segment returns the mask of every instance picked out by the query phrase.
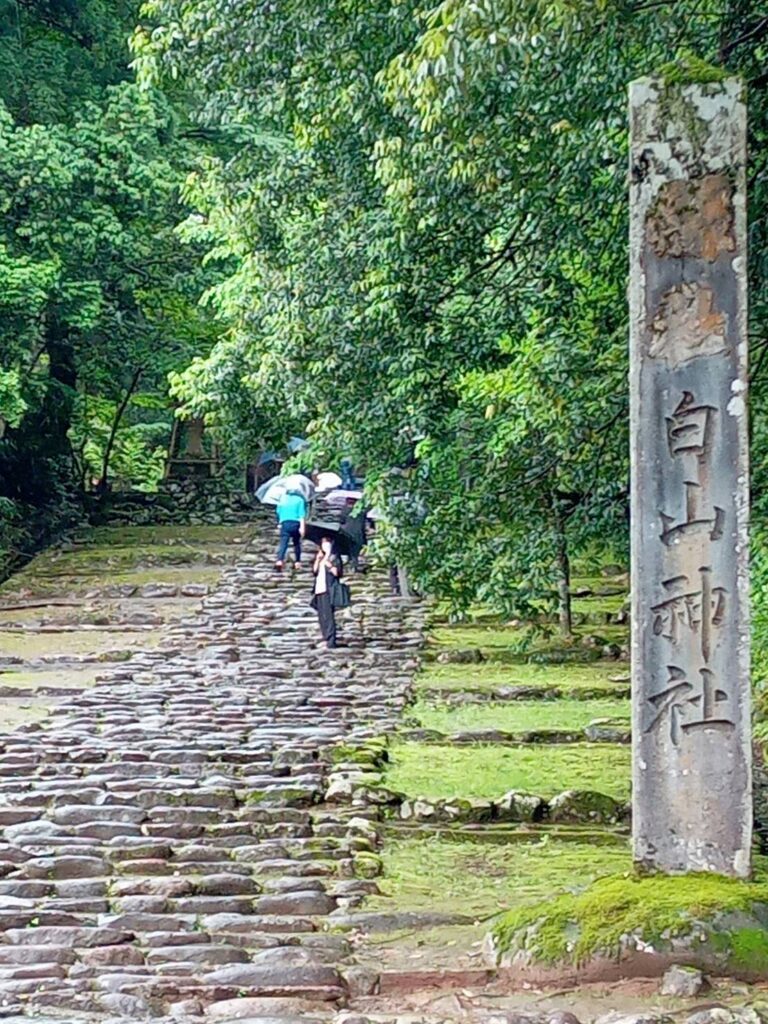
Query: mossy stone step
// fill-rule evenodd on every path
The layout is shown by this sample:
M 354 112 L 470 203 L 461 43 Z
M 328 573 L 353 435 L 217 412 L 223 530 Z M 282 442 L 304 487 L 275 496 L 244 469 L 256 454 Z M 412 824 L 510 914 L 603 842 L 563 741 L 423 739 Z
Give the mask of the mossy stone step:
M 491 845 L 522 844 L 535 845 L 550 842 L 614 847 L 626 849 L 629 832 L 626 823 L 612 826 L 607 825 L 597 828 L 592 825 L 561 825 L 545 822 L 511 824 L 496 822 L 456 825 L 441 823 L 429 824 L 389 819 L 381 827 L 385 838 L 399 841 L 412 840 L 432 841 L 438 839 L 445 842 L 462 843 L 467 842 L 479 845 Z
M 400 739 L 438 745 L 445 744 L 464 746 L 492 743 L 514 746 L 529 745 L 555 745 L 592 742 L 628 744 L 631 739 L 629 726 L 624 724 L 597 721 L 582 729 L 542 729 L 513 732 L 491 729 L 462 730 L 451 734 L 446 734 L 434 729 L 422 728 L 406 730 L 398 734 Z
M 400 742 L 390 745 L 384 784 L 388 789 L 433 800 L 466 798 L 495 800 L 502 793 L 512 790 L 537 794 L 547 800 L 566 790 L 597 791 L 623 802 L 629 799 L 630 788 L 630 753 L 625 745 L 602 743 L 579 743 L 548 746 L 533 744 L 516 746 L 490 743 L 463 746 Z
M 643 962 L 645 975 L 651 974 L 654 959 L 661 973 L 670 962 L 691 964 L 712 973 L 754 981 L 768 979 L 768 875 L 763 857 L 752 882 L 699 872 L 685 876 L 642 876 L 625 874 L 603 877 L 581 892 L 564 894 L 515 909 L 500 917 L 487 938 L 488 963 L 516 970 L 521 974 L 545 983 L 548 977 L 562 976 L 564 970 L 585 981 L 596 975 L 605 977 L 606 964 L 612 964 L 625 974 L 632 971 L 632 962 Z
M 569 688 L 553 685 L 534 686 L 530 685 L 514 685 L 491 688 L 476 687 L 456 688 L 430 686 L 420 689 L 419 693 L 423 698 L 431 701 L 455 705 L 466 703 L 523 701 L 533 700 L 552 701 L 563 699 L 583 700 L 604 699 L 625 700 L 631 697 L 631 685 L 622 683 L 604 685 L 584 686 Z

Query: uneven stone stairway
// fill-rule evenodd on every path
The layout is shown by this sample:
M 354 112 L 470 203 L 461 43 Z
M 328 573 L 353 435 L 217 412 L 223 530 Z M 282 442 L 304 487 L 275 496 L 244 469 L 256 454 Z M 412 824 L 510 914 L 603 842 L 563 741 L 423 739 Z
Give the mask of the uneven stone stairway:
M 265 526 L 193 617 L 167 628 L 162 644 L 110 669 L 92 689 L 72 696 L 45 721 L 0 735 L 0 1014 L 64 1011 L 138 1019 L 171 1015 L 176 1019 L 289 1018 L 302 1011 L 323 1020 L 347 1000 L 350 959 L 346 939 L 328 930 L 368 893 L 375 829 L 364 812 L 324 807 L 322 801 L 333 746 L 390 730 L 401 715 L 418 661 L 423 625 L 421 608 L 389 597 L 386 576 L 374 570 L 352 578 L 354 607 L 341 621 L 342 646 L 336 653 L 317 650 L 317 621 L 309 605 L 309 571 L 277 575 L 272 568 L 273 533 Z

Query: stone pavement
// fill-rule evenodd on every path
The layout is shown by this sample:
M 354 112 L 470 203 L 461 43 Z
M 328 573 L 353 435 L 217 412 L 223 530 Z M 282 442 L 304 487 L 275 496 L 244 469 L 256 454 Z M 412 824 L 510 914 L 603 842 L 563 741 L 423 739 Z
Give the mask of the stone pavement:
M 401 714 L 418 661 L 424 627 L 421 608 L 389 597 L 386 575 L 376 570 L 353 578 L 354 607 L 342 617 L 342 648 L 335 652 L 319 651 L 316 618 L 309 606 L 309 572 L 275 574 L 272 530 L 264 528 L 193 617 L 168 627 L 162 644 L 108 670 L 94 688 L 69 698 L 46 721 L 0 735 L 0 1018 L 32 1013 L 56 1016 L 57 1020 L 164 1017 L 180 1020 L 330 1020 L 367 981 L 354 967 L 346 938 L 331 928 L 371 891 L 376 835 L 364 809 L 333 808 L 322 804 L 333 745 L 391 730 Z

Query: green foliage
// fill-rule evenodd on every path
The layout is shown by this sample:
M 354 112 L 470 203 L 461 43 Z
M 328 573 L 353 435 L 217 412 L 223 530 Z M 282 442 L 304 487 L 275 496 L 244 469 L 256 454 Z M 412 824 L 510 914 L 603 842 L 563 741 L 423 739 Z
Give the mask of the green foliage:
M 170 425 L 170 414 L 158 420 L 131 422 L 142 415 L 145 396 L 138 394 L 128 404 L 115 435 L 109 465 L 113 488 L 118 490 L 155 491 L 164 471 Z M 81 463 L 81 468 L 86 480 L 101 477 L 107 446 L 111 437 L 117 411 L 117 403 L 105 398 L 85 395 L 78 396 L 69 437 Z
M 27 550 L 77 512 L 78 492 L 93 478 L 115 469 L 116 483 L 152 487 L 157 481 L 161 446 L 166 447 L 172 418 L 167 374 L 210 350 L 217 333 L 210 314 L 198 305 L 198 298 L 214 278 L 201 267 L 202 249 L 181 239 L 175 229 L 187 212 L 180 197 L 184 179 L 206 147 L 189 141 L 183 127 L 184 111 L 175 100 L 140 90 L 130 81 L 128 38 L 138 11 L 133 0 L 19 4 L 0 0 L 0 367 L 0 493 L 7 501 L 4 521 L 19 547 Z M 161 412 L 150 417 L 139 407 L 137 387 Z M 23 535 L 10 525 L 20 519 L 25 525 Z
M 745 4 L 676 0 L 655 4 L 483 0 L 473 5 L 447 0 L 426 9 L 411 3 L 290 2 L 275 10 L 254 3 L 235 9 L 225 0 L 148 0 L 133 42 L 141 82 L 188 90 L 203 125 L 238 138 L 239 147 L 208 161 L 189 182 L 187 197 L 201 212 L 187 227 L 224 276 L 206 298 L 228 329 L 213 351 L 173 384 L 186 406 L 205 412 L 226 434 L 278 443 L 293 424 L 331 457 L 349 453 L 366 471 L 370 500 L 388 511 L 378 542 L 410 567 L 417 584 L 462 611 L 479 599 L 507 613 L 524 614 L 562 604 L 570 554 L 598 541 L 624 549 L 627 530 L 626 85 L 660 66 L 669 73 L 719 78 L 725 64 L 751 79 L 753 134 L 765 135 L 764 25 L 751 25 Z M 753 211 L 759 243 L 752 257 L 753 318 L 761 323 L 765 307 L 762 210 L 765 204 L 760 155 L 753 182 Z M 256 406 L 259 430 L 248 434 Z

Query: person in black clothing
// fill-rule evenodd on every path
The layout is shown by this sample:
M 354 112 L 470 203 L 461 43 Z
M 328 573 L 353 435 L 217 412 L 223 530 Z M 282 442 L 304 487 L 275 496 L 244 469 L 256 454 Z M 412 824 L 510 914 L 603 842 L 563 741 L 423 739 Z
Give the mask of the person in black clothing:
M 353 513 L 355 501 L 348 501 L 346 509 L 341 520 L 341 528 L 349 543 L 349 567 L 356 573 L 360 570 L 359 563 L 359 557 L 367 542 L 366 521 L 366 510 L 362 506 L 356 510 L 357 514 Z
M 332 537 L 325 536 L 321 540 L 321 544 L 314 561 L 313 572 L 315 577 L 311 605 L 317 612 L 322 635 L 328 649 L 334 649 L 337 645 L 335 614 L 333 602 L 333 591 L 343 575 L 342 560 L 334 553 Z

